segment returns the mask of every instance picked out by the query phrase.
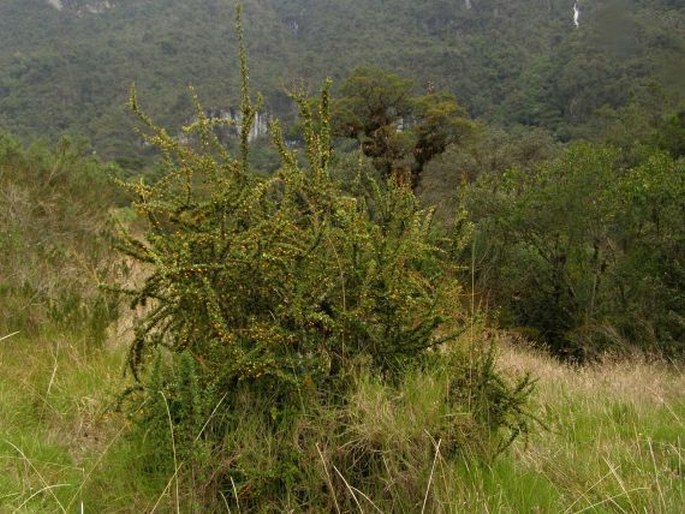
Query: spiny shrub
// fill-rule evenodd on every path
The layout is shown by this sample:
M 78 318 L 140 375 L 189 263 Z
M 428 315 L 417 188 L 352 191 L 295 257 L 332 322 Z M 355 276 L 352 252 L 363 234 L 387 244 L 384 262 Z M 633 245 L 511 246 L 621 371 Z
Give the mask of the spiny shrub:
M 150 304 L 150 309 L 140 321 L 130 355 L 130 367 L 137 376 L 151 353 L 164 346 L 176 353 L 187 351 L 201 360 L 204 377 L 222 388 L 234 388 L 240 383 L 258 384 L 281 391 L 296 391 L 305 383 L 318 384 L 341 376 L 348 358 L 367 353 L 381 372 L 387 373 L 422 350 L 436 344 L 434 332 L 452 306 L 446 304 L 444 290 L 453 287 L 445 277 L 439 249 L 431 241 L 431 211 L 421 209 L 411 190 L 391 183 L 386 188 L 368 179 L 365 197 L 344 195 L 329 175 L 330 146 L 327 116 L 328 86 L 321 97 L 321 130 L 315 133 L 306 101 L 297 97 L 304 118 L 307 168 L 300 167 L 294 154 L 284 144 L 277 124 L 272 125 L 273 140 L 281 152 L 282 166 L 271 178 L 257 178 L 248 168 L 246 153 L 237 159 L 229 157 L 212 132 L 214 121 L 206 118 L 198 107 L 198 121 L 185 130 L 198 135 L 199 151 L 179 143 L 141 114 L 153 133 L 149 140 L 161 147 L 168 166 L 166 176 L 151 186 L 141 182 L 125 185 L 136 197 L 135 206 L 150 224 L 143 238 L 124 233 L 119 245 L 126 255 L 149 266 L 150 273 L 143 287 L 134 292 L 134 304 Z M 253 119 L 256 107 L 246 102 L 243 120 Z M 131 107 L 140 114 L 134 94 Z M 241 131 L 250 129 L 247 121 Z
M 156 183 L 121 183 L 135 197 L 134 206 L 147 222 L 147 232 L 137 235 L 122 229 L 119 248 L 149 273 L 141 287 L 129 291 L 133 307 L 145 306 L 144 314 L 139 318 L 129 356 L 130 369 L 139 382 L 129 397 L 139 399 L 133 414 L 155 443 L 154 448 L 174 455 L 176 480 L 187 478 L 185 492 L 204 510 L 220 495 L 247 510 L 289 505 L 323 508 L 327 482 L 312 444 L 329 434 L 345 434 L 346 409 L 360 365 L 388 387 L 399 387 L 409 366 L 456 333 L 461 321 L 457 301 L 458 289 L 448 260 L 434 241 L 430 210 L 422 209 L 411 190 L 395 183 L 381 184 L 359 174 L 353 187 L 344 188 L 332 178 L 328 82 L 322 90 L 316 113 L 303 95 L 295 94 L 303 129 L 305 164 L 284 143 L 278 123 L 271 124 L 272 139 L 281 156 L 281 166 L 271 177 L 258 177 L 249 168 L 248 133 L 260 103 L 250 98 L 247 66 L 238 17 L 243 88 L 239 155 L 233 158 L 215 136 L 217 121 L 206 117 L 195 96 L 196 121 L 183 128 L 192 144 L 180 143 L 141 112 L 133 89 L 130 106 L 144 123 L 147 140 L 160 148 L 167 170 Z M 317 423 L 307 437 L 311 418 L 334 421 Z M 369 464 L 354 463 L 361 470 Z

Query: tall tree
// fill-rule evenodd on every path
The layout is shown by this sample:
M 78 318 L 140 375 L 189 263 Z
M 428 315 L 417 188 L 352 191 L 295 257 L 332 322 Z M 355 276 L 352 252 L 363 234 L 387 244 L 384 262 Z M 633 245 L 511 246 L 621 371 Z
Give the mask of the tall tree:
M 413 82 L 379 68 L 363 67 L 354 70 L 341 89 L 341 96 L 334 104 L 334 131 L 336 135 L 356 139 L 365 155 L 372 158 L 375 167 L 384 175 L 416 187 L 424 167 L 431 159 L 445 150 L 449 144 L 457 142 L 471 132 L 475 124 L 468 119 L 465 111 L 451 94 L 444 92 L 434 92 L 431 84 L 425 96 L 412 95 Z

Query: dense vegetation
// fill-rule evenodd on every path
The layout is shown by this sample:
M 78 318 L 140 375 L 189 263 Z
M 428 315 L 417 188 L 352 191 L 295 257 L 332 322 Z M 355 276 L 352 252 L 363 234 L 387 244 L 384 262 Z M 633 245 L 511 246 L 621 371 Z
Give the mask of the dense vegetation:
M 134 206 L 147 221 L 143 236 L 124 232 L 119 246 L 128 256 L 151 270 L 143 285 L 129 292 L 136 307 L 152 304 L 136 326 L 136 336 L 129 354 L 129 366 L 140 383 L 126 397 L 140 430 L 149 431 L 158 458 L 172 454 L 177 488 L 201 509 L 213 508 L 221 497 L 234 507 L 260 511 L 266 504 L 278 509 L 351 510 L 359 500 L 346 481 L 373 492 L 377 507 L 387 511 L 418 508 L 423 479 L 402 490 L 383 491 L 385 482 L 428 469 L 435 439 L 444 444 L 442 455 L 448 462 L 471 457 L 492 457 L 507 447 L 534 419 L 525 406 L 533 383 L 526 377 L 511 385 L 495 370 L 492 350 L 445 344 L 465 329 L 454 265 L 432 231 L 432 212 L 421 208 L 409 185 L 389 175 L 380 183 L 360 167 L 353 183 L 336 181 L 331 143 L 330 98 L 326 84 L 314 111 L 305 97 L 295 95 L 300 111 L 305 162 L 286 146 L 277 122 L 270 128 L 281 157 L 281 167 L 269 177 L 259 177 L 249 169 L 249 123 L 242 124 L 240 154 L 232 157 L 214 133 L 215 124 L 197 104 L 197 121 L 183 129 L 197 145 L 182 144 L 142 114 L 134 92 L 130 103 L 151 132 L 145 136 L 163 150 L 166 168 L 157 183 L 133 182 L 126 187 L 134 194 Z M 441 383 L 423 427 L 432 437 L 408 430 L 413 450 L 386 439 L 382 444 L 393 456 L 379 457 L 376 436 L 352 435 L 348 429 L 358 415 L 355 397 L 367 386 L 378 388 L 379 394 L 402 394 L 419 372 Z M 259 105 L 250 99 L 246 55 L 241 47 L 242 119 L 251 120 Z M 270 451 L 245 446 L 246 434 L 258 435 L 270 446 Z M 452 501 L 437 492 L 428 505 Z M 175 434 L 169 448 L 166 426 Z
M 237 17 L 237 62 L 228 81 L 236 93 L 224 98 L 219 61 L 231 2 L 128 2 L 64 1 L 61 12 L 37 1 L 2 4 L 11 34 L 40 13 L 47 29 L 23 39 L 7 38 L 0 76 L 0 124 L 26 136 L 36 135 L 42 108 L 41 135 L 52 138 L 68 128 L 87 137 L 26 145 L 5 131 L 0 136 L 0 361 L 8 371 L 0 379 L 0 506 L 15 511 L 271 511 L 380 512 L 563 511 L 679 512 L 684 504 L 682 436 L 684 410 L 680 364 L 685 353 L 685 117 L 676 105 L 682 70 L 669 68 L 669 60 L 682 54 L 682 12 L 675 3 L 620 0 L 582 5 L 581 27 L 574 28 L 565 2 L 418 2 L 354 0 L 349 6 L 309 1 L 246 2 L 247 35 Z M 135 78 L 127 103 L 140 127 L 131 138 L 105 87 Z M 250 135 L 264 108 L 286 118 L 269 124 L 270 147 Z M 266 98 L 251 96 L 246 41 L 258 59 L 254 75 L 266 88 Z M 331 65 L 340 80 L 308 94 Z M 73 54 L 48 45 L 57 29 Z M 183 92 L 190 73 L 203 75 L 196 88 Z M 203 62 L 186 56 L 216 43 Z M 322 48 L 331 46 L 338 60 L 325 63 Z M 117 157 L 118 164 L 101 164 L 98 154 Z M 276 80 L 295 84 L 289 97 Z M 232 120 L 215 114 L 235 106 Z M 103 83 L 82 80 L 86 69 Z M 101 37 L 82 58 L 87 40 Z M 141 151 L 153 164 L 142 171 Z
M 97 284 L 113 273 L 115 259 L 111 253 L 107 234 L 111 224 L 109 209 L 114 205 L 115 190 L 107 181 L 108 168 L 82 155 L 83 148 L 67 138 L 62 139 L 53 151 L 38 143 L 25 150 L 14 137 L 0 131 L 0 196 L 2 203 L 0 214 L 0 267 L 2 271 L 0 287 L 0 334 L 18 331 L 28 334 L 37 334 L 44 323 L 53 322 L 94 331 L 93 337 L 102 340 L 107 326 L 116 314 L 115 305 L 97 290 Z
M 282 118 L 294 110 L 283 90 L 303 80 L 313 91 L 328 74 L 339 84 L 358 66 L 380 66 L 416 81 L 416 94 L 425 93 L 428 83 L 455 96 L 472 117 L 504 123 L 546 127 L 562 140 L 594 133 L 597 108 L 615 109 L 632 102 L 646 107 L 646 116 L 656 116 L 683 100 L 685 73 L 680 63 L 685 41 L 684 11 L 678 1 L 604 0 L 581 2 L 580 28 L 572 26 L 572 2 L 565 0 L 473 0 L 469 1 L 355 0 L 346 2 L 299 0 L 245 1 L 246 30 L 251 54 L 255 60 L 253 76 L 265 95 L 265 109 Z M 208 109 L 238 107 L 239 74 L 228 64 L 235 54 L 236 42 L 231 30 L 232 0 L 111 1 L 115 7 L 99 14 L 80 13 L 68 8 L 58 11 L 42 0 L 5 0 L 0 7 L 0 125 L 24 137 L 44 136 L 56 139 L 66 130 L 86 137 L 105 158 L 130 158 L 140 143 L 133 135 L 125 106 L 130 82 L 137 82 L 143 99 L 164 125 L 179 126 L 191 109 L 185 90 L 186 84 L 194 82 Z
M 626 155 L 613 147 L 578 143 L 567 148 L 560 157 L 543 163 L 531 171 L 512 168 L 502 174 L 485 177 L 465 193 L 467 207 L 477 225 L 473 246 L 474 257 L 479 263 L 477 270 L 480 290 L 492 293 L 491 300 L 503 307 L 502 321 L 522 327 L 529 335 L 550 347 L 556 354 L 583 360 L 590 355 L 609 350 L 620 351 L 636 346 L 658 352 L 683 355 L 685 337 L 685 276 L 681 256 L 685 254 L 685 233 L 682 221 L 685 210 L 685 163 L 662 151 L 646 147 L 630 162 L 626 162 Z

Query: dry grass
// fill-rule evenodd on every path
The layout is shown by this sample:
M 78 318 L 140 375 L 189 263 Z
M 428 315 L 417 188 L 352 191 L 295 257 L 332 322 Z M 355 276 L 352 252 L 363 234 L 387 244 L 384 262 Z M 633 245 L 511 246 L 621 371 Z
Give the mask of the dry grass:
M 511 372 L 530 371 L 538 378 L 537 405 L 550 429 L 537 434 L 526 444 L 517 445 L 512 456 L 520 470 L 531 470 L 552 483 L 559 496 L 558 504 L 563 512 L 682 512 L 685 507 L 685 489 L 683 482 L 685 467 L 684 437 L 685 433 L 685 374 L 676 365 L 635 357 L 629 360 L 607 359 L 603 362 L 580 368 L 561 364 L 533 350 L 516 348 L 504 343 L 501 348 L 500 367 Z
M 607 356 L 603 361 L 582 367 L 564 364 L 536 350 L 522 346 L 515 346 L 501 340 L 498 362 L 501 369 L 515 373 L 530 372 L 537 378 L 539 385 L 540 400 L 544 401 L 546 396 L 555 396 L 560 388 L 572 393 L 629 401 L 637 405 L 664 404 L 673 399 L 680 398 L 685 390 L 685 373 L 679 365 L 656 360 L 648 361 L 644 356 L 636 355 L 629 359 L 613 359 Z
M 417 511 L 434 512 L 502 512 L 575 513 L 588 512 L 651 513 L 679 513 L 685 511 L 685 452 L 682 439 L 685 432 L 685 375 L 676 366 L 636 358 L 629 361 L 609 360 L 582 369 L 563 365 L 537 352 L 516 346 L 499 340 L 499 367 L 510 374 L 530 371 L 539 380 L 534 408 L 550 429 L 534 432 L 527 442 L 518 441 L 509 453 L 489 464 L 470 462 L 459 465 L 445 459 L 439 439 L 426 446 L 426 467 L 417 468 L 410 477 L 391 467 L 388 488 L 418 488 Z M 84 352 L 77 340 L 58 335 L 35 342 L 18 335 L 3 341 L 0 347 L 0 422 L 0 512 L 59 512 L 77 509 L 84 500 L 86 511 L 113 512 L 149 512 L 160 497 L 167 511 L 177 510 L 183 499 L 173 486 L 167 491 L 168 476 L 143 476 L 136 448 L 122 434 L 126 420 L 108 417 L 106 407 L 121 384 L 122 349 L 118 344 L 96 352 Z M 355 438 L 402 446 L 405 439 L 414 446 L 425 435 L 422 428 L 435 423 L 445 414 L 435 409 L 436 384 L 421 376 L 410 379 L 397 409 L 373 382 L 366 384 L 354 404 L 360 416 L 349 421 Z M 365 490 L 362 483 L 348 483 L 363 511 L 373 512 L 379 497 Z M 346 472 L 327 467 L 329 483 L 348 478 Z

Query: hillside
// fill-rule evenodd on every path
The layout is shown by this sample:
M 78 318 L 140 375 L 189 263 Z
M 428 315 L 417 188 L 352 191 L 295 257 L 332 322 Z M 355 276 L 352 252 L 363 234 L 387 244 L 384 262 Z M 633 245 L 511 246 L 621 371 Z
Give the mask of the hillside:
M 682 97 L 685 75 L 679 65 L 685 45 L 685 11 L 680 1 L 604 0 L 580 2 L 579 28 L 573 25 L 572 1 L 566 0 L 469 0 L 461 1 L 351 0 L 344 3 L 316 0 L 253 0 L 245 2 L 246 35 L 253 64 L 252 81 L 264 93 L 267 109 L 282 117 L 293 109 L 284 91 L 302 82 L 314 89 L 326 75 L 340 83 L 355 66 L 373 64 L 414 79 L 419 90 L 429 82 L 456 95 L 472 116 L 507 124 L 516 123 L 546 127 L 563 140 L 582 134 L 596 109 L 606 104 L 615 108 L 634 100 L 672 108 Z M 192 112 L 185 85 L 193 82 L 207 108 L 227 108 L 236 102 L 238 71 L 234 65 L 233 0 L 133 0 L 89 1 L 5 0 L 0 6 L 0 126 L 22 136 L 56 138 L 66 131 L 88 139 L 103 157 L 123 156 L 138 148 L 125 104 L 131 82 L 137 83 L 143 106 L 166 124 L 176 125 Z
M 682 61 L 685 10 L 675 1 L 597 0 L 574 5 L 556 0 L 486 1 L 351 0 L 343 5 L 317 0 L 246 0 L 244 11 L 229 0 L 5 0 L 0 6 L 0 468 L 0 512 L 539 512 L 682 513 L 685 496 L 683 443 L 685 330 L 685 114 Z M 252 138 L 272 115 L 273 146 Z M 185 86 L 193 82 L 206 109 L 195 114 Z M 258 122 L 237 127 L 216 119 L 229 117 Z M 249 84 L 250 80 L 265 93 L 263 109 Z

